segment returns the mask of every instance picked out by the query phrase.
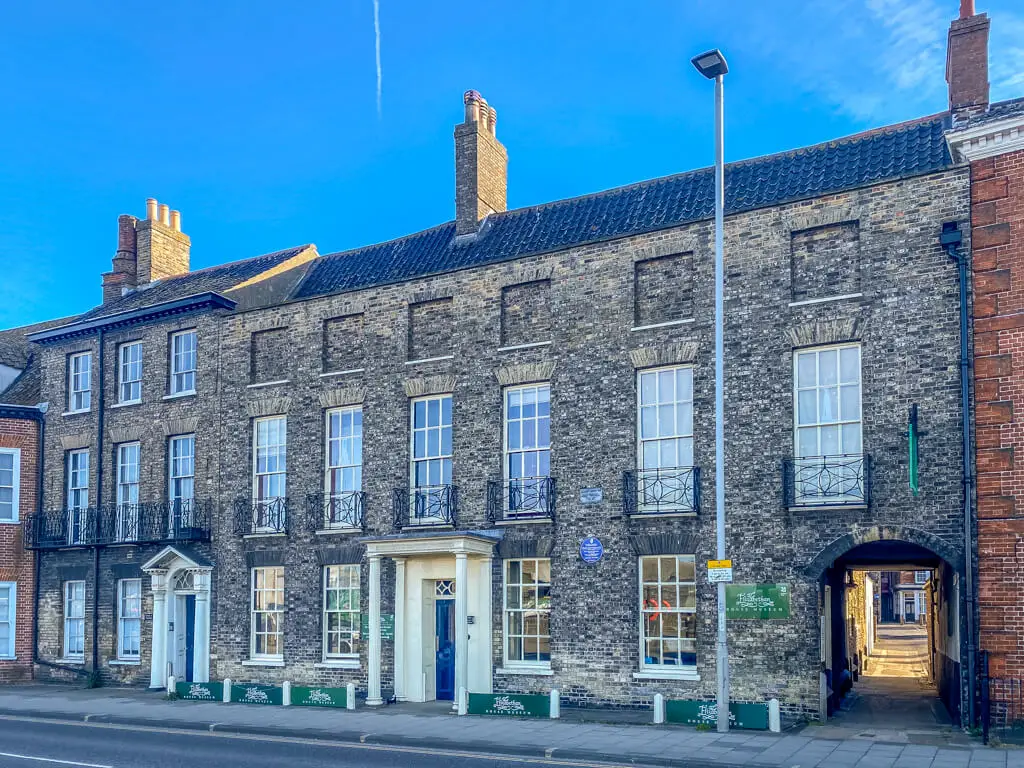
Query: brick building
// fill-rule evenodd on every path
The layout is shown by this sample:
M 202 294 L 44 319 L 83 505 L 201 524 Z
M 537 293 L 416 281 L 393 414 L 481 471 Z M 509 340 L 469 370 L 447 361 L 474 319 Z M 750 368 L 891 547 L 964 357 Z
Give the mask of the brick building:
M 69 322 L 33 334 L 46 413 L 44 512 L 32 518 L 27 539 L 40 558 L 38 652 L 48 676 L 89 670 L 109 680 L 159 686 L 166 677 L 357 684 L 369 702 L 450 698 L 460 685 L 475 691 L 559 689 L 570 703 L 623 706 L 649 703 L 654 693 L 707 699 L 714 695 L 715 591 L 704 566 L 714 551 L 714 519 L 701 500 L 713 497 L 712 171 L 704 169 L 545 205 L 506 211 L 506 152 L 497 138 L 495 110 L 471 90 L 456 135 L 456 220 L 391 242 L 322 257 L 309 245 L 192 273 L 180 216 L 150 200 L 145 219 L 123 216 L 101 306 Z M 934 638 L 942 694 L 956 711 L 966 695 L 967 611 L 949 612 L 966 598 L 965 508 L 959 275 L 939 237 L 958 230 L 969 255 L 972 169 L 950 157 L 943 114 L 795 151 L 731 164 L 726 168 L 726 465 L 728 545 L 738 583 L 776 585 L 790 605 L 780 618 L 730 622 L 732 698 L 744 702 L 777 695 L 789 715 L 821 717 L 829 711 L 828 683 L 860 650 L 845 628 L 847 573 L 896 563 L 929 571 L 944 623 Z M 912 404 L 923 425 L 917 494 L 911 492 L 906 429 Z M 951 47 L 951 72 L 976 65 Z

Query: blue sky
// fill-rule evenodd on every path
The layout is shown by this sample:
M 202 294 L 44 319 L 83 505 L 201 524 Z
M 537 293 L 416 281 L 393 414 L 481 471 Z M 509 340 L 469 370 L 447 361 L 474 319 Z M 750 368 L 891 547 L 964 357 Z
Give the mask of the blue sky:
M 957 0 L 671 0 L 520 0 L 514 3 L 379 1 L 381 88 L 378 112 L 373 0 L 216 0 L 184 0 L 163 4 L 54 1 L 4 4 L 0 17 L 0 328 L 81 312 L 100 301 L 100 273 L 111 268 L 118 213 L 144 214 L 144 199 L 151 196 L 181 210 L 195 269 L 313 241 L 323 254 L 397 237 L 453 218 L 453 126 L 462 117 L 462 91 L 477 88 L 498 111 L 498 135 L 510 152 L 509 206 L 518 207 L 586 193 L 711 163 L 712 88 L 689 65 L 690 56 L 718 45 L 733 67 L 727 79 L 726 158 L 732 160 L 780 151 L 945 109 L 945 33 L 958 8 Z M 992 99 L 1024 96 L 1024 11 L 1015 0 L 977 0 L 992 19 Z

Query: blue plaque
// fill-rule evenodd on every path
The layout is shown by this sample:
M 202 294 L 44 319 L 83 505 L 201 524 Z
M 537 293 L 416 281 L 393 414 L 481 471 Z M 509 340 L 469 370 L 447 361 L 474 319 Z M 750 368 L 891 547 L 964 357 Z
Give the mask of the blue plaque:
M 579 550 L 581 559 L 585 562 L 591 564 L 599 562 L 603 556 L 603 546 L 599 539 L 595 537 L 588 537 L 581 541 Z

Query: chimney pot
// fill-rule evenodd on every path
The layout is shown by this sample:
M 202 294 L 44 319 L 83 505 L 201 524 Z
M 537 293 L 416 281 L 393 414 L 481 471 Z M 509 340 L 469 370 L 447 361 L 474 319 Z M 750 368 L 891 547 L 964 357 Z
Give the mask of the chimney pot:
M 490 213 L 506 211 L 507 207 L 507 151 L 496 138 L 496 112 L 477 91 L 469 90 L 464 93 L 465 121 L 455 127 L 456 236 L 472 234 L 478 231 L 480 221 Z
M 496 123 L 497 117 L 496 110 L 492 107 L 488 107 L 488 127 L 489 131 L 492 136 L 496 136 Z
M 159 204 L 159 219 L 160 223 L 166 226 L 170 226 L 169 213 L 169 206 L 166 204 Z
M 146 218 L 151 221 L 156 220 L 158 215 L 158 201 L 154 198 L 148 198 L 146 201 Z
M 960 7 L 960 18 L 963 19 L 969 18 L 976 15 L 975 3 L 974 0 L 961 0 Z
M 180 211 L 176 210 L 170 210 L 170 225 L 173 230 L 180 232 L 181 230 L 181 216 Z

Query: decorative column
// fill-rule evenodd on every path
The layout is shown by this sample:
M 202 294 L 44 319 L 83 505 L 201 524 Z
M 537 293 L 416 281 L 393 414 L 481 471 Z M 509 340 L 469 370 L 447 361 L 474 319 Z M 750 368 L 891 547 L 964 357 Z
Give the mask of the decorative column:
M 478 601 L 480 615 L 476 617 L 476 630 L 484 640 L 485 655 L 488 660 L 487 680 L 476 681 L 484 687 L 479 686 L 476 692 L 491 693 L 493 684 L 493 655 L 490 648 L 490 643 L 493 636 L 492 627 L 492 572 L 493 561 L 491 556 L 480 558 L 479 567 L 479 583 L 482 597 Z
M 405 638 L 406 562 L 404 557 L 394 558 L 396 571 L 395 576 L 394 623 L 394 693 L 397 701 L 406 701 L 404 670 L 405 662 Z
M 461 688 L 467 687 L 468 677 L 468 597 L 469 587 L 467 553 L 459 552 L 456 557 L 455 579 L 456 583 L 455 598 L 455 678 L 456 708 Z
M 211 575 L 209 571 L 194 572 L 193 583 L 196 590 L 193 666 L 193 675 L 196 682 L 209 682 L 210 650 L 210 589 Z
M 366 702 L 367 706 L 378 706 L 383 704 L 381 693 L 381 668 L 382 664 L 381 653 L 381 592 L 380 555 L 370 555 L 369 560 L 369 609 L 368 674 L 368 693 Z
M 151 664 L 151 688 L 166 688 L 167 641 L 168 627 L 167 621 L 166 580 L 167 574 L 165 570 L 155 570 L 150 572 L 152 590 L 154 599 L 152 629 Z

